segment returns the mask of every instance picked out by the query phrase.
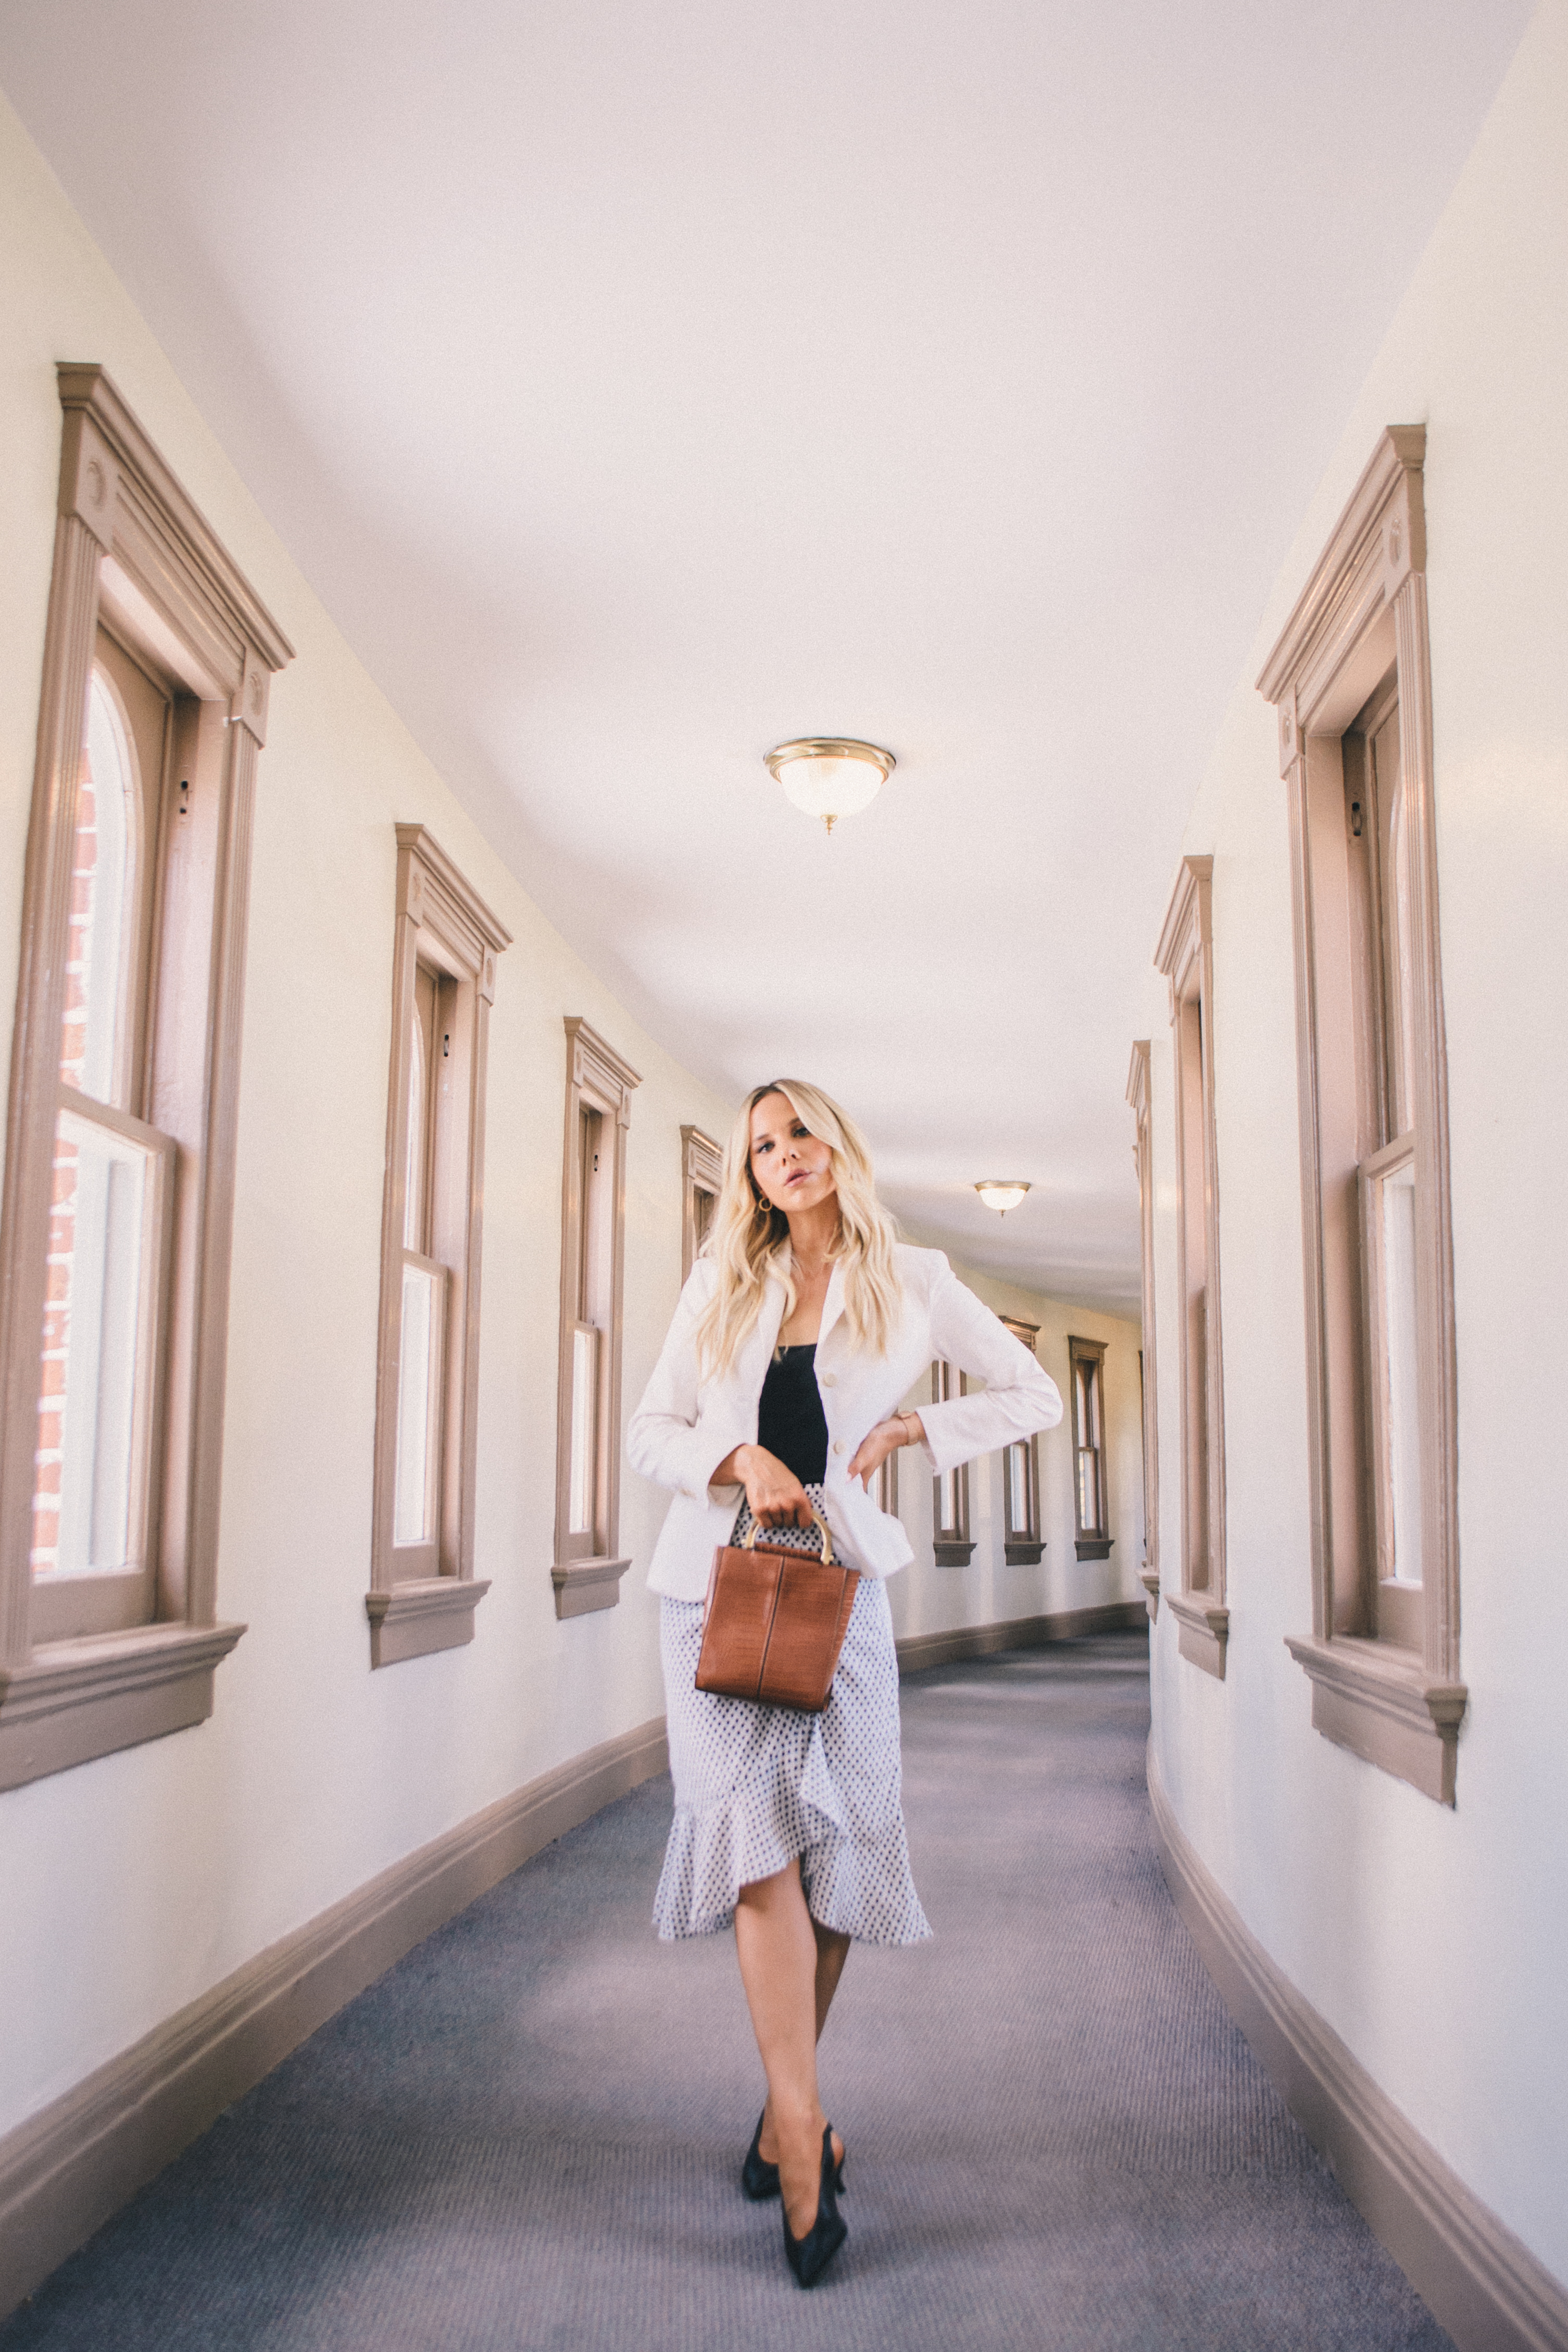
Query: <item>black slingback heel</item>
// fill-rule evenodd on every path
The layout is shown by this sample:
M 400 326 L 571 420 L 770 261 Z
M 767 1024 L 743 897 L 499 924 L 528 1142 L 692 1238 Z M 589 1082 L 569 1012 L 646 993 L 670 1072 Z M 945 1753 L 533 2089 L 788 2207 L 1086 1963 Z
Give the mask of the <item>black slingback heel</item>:
M 781 2193 L 778 2165 L 761 2158 L 759 2149 L 760 2135 L 766 2113 L 766 2107 L 758 2118 L 752 2140 L 743 2163 L 741 2183 L 745 2194 L 751 2201 L 767 2201 Z M 838 2159 L 835 2174 L 835 2189 L 839 2195 L 845 2191 L 844 2165 L 846 2157 Z
M 745 2195 L 753 2201 L 765 2201 L 780 2194 L 779 2166 L 761 2158 L 759 2150 L 760 2137 L 767 2108 L 758 2117 L 755 2132 L 744 2161 L 741 2175 L 741 2183 Z
M 797 2240 L 790 2231 L 787 2207 L 782 2214 L 786 2257 L 797 2281 L 803 2289 L 814 2285 L 848 2237 L 847 2226 L 837 2210 L 831 2126 L 824 2127 L 818 2206 L 814 2223 L 803 2238 Z

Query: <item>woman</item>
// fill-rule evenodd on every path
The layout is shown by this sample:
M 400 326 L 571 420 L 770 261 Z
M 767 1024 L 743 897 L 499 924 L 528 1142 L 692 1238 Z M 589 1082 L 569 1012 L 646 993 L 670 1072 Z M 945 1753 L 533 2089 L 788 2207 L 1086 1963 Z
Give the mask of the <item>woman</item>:
M 1060 1395 L 1030 1354 L 955 1276 L 941 1253 L 900 1245 L 876 1198 L 868 1149 L 854 1124 L 817 1087 L 782 1079 L 753 1090 L 731 1131 L 711 1234 L 685 1288 L 658 1363 L 629 1432 L 629 1459 L 642 1474 L 675 1490 L 648 1579 L 658 1593 L 675 1814 L 653 1916 L 664 1938 L 735 1929 L 741 1974 L 768 2084 L 768 2098 L 741 2172 L 749 2197 L 782 2196 L 786 2255 L 801 2285 L 812 2284 L 847 2234 L 836 2205 L 844 2153 L 821 2106 L 815 2052 L 852 1938 L 902 1946 L 930 1935 L 909 1871 L 900 1794 L 898 1674 L 884 1580 L 914 1556 L 901 1523 L 871 1502 L 872 1479 L 891 1452 L 917 1444 L 934 1475 L 1057 1422 Z M 694 1686 L 713 1552 L 759 1522 L 775 1542 L 815 1549 L 814 1509 L 827 1523 L 837 1559 L 862 1572 L 828 1705 L 820 1717 L 699 1692 Z M 985 1391 L 904 1413 L 899 1402 L 936 1357 L 984 1379 Z

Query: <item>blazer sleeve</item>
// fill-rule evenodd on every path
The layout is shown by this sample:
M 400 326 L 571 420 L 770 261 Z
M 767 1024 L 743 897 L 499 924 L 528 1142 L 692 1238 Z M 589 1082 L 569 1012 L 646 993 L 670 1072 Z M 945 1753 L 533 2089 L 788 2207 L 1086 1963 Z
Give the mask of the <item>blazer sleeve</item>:
M 660 1356 L 627 1432 L 626 1452 L 632 1467 L 647 1479 L 706 1503 L 713 1471 L 736 1446 L 756 1436 L 737 1399 L 726 1382 L 705 1407 L 701 1402 L 695 1326 L 713 1287 L 713 1268 L 699 1259 L 684 1287 Z
M 937 1474 L 1060 1423 L 1063 1408 L 1056 1385 L 1031 1353 L 953 1272 L 945 1255 L 940 1254 L 929 1305 L 933 1352 L 987 1382 L 984 1391 L 918 1407 L 926 1435 L 925 1452 Z

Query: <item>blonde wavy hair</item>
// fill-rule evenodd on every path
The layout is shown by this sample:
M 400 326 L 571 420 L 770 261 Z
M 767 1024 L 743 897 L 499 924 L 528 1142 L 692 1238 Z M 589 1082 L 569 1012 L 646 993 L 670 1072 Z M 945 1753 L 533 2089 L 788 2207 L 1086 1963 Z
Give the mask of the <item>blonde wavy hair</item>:
M 785 1096 L 810 1133 L 828 1145 L 840 1212 L 839 1233 L 831 1254 L 843 1267 L 846 1323 L 855 1348 L 885 1354 L 903 1297 L 894 1257 L 896 1227 L 876 1197 L 872 1160 L 864 1138 L 851 1118 L 821 1089 L 801 1081 L 781 1077 L 752 1089 L 737 1116 L 726 1146 L 719 1195 L 702 1255 L 716 1265 L 718 1282 L 697 1323 L 695 1336 L 700 1360 L 709 1376 L 723 1376 L 759 1318 L 768 1279 L 777 1276 L 786 1289 L 786 1323 L 796 1301 L 788 1219 L 762 1197 L 750 1171 L 751 1118 L 757 1104 L 774 1092 Z

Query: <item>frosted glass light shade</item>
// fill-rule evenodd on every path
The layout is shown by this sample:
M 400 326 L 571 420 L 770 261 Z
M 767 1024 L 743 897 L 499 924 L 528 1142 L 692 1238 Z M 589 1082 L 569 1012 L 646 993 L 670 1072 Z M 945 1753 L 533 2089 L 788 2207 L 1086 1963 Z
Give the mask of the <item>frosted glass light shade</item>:
M 849 739 L 803 739 L 779 746 L 766 755 L 766 763 L 791 802 L 804 813 L 821 819 L 830 833 L 839 818 L 859 813 L 870 803 L 894 766 L 894 755 L 876 746 Z
M 1020 1180 L 984 1180 L 976 1183 L 975 1189 L 985 1204 L 1002 1214 L 1019 1204 L 1031 1188 L 1030 1182 Z

